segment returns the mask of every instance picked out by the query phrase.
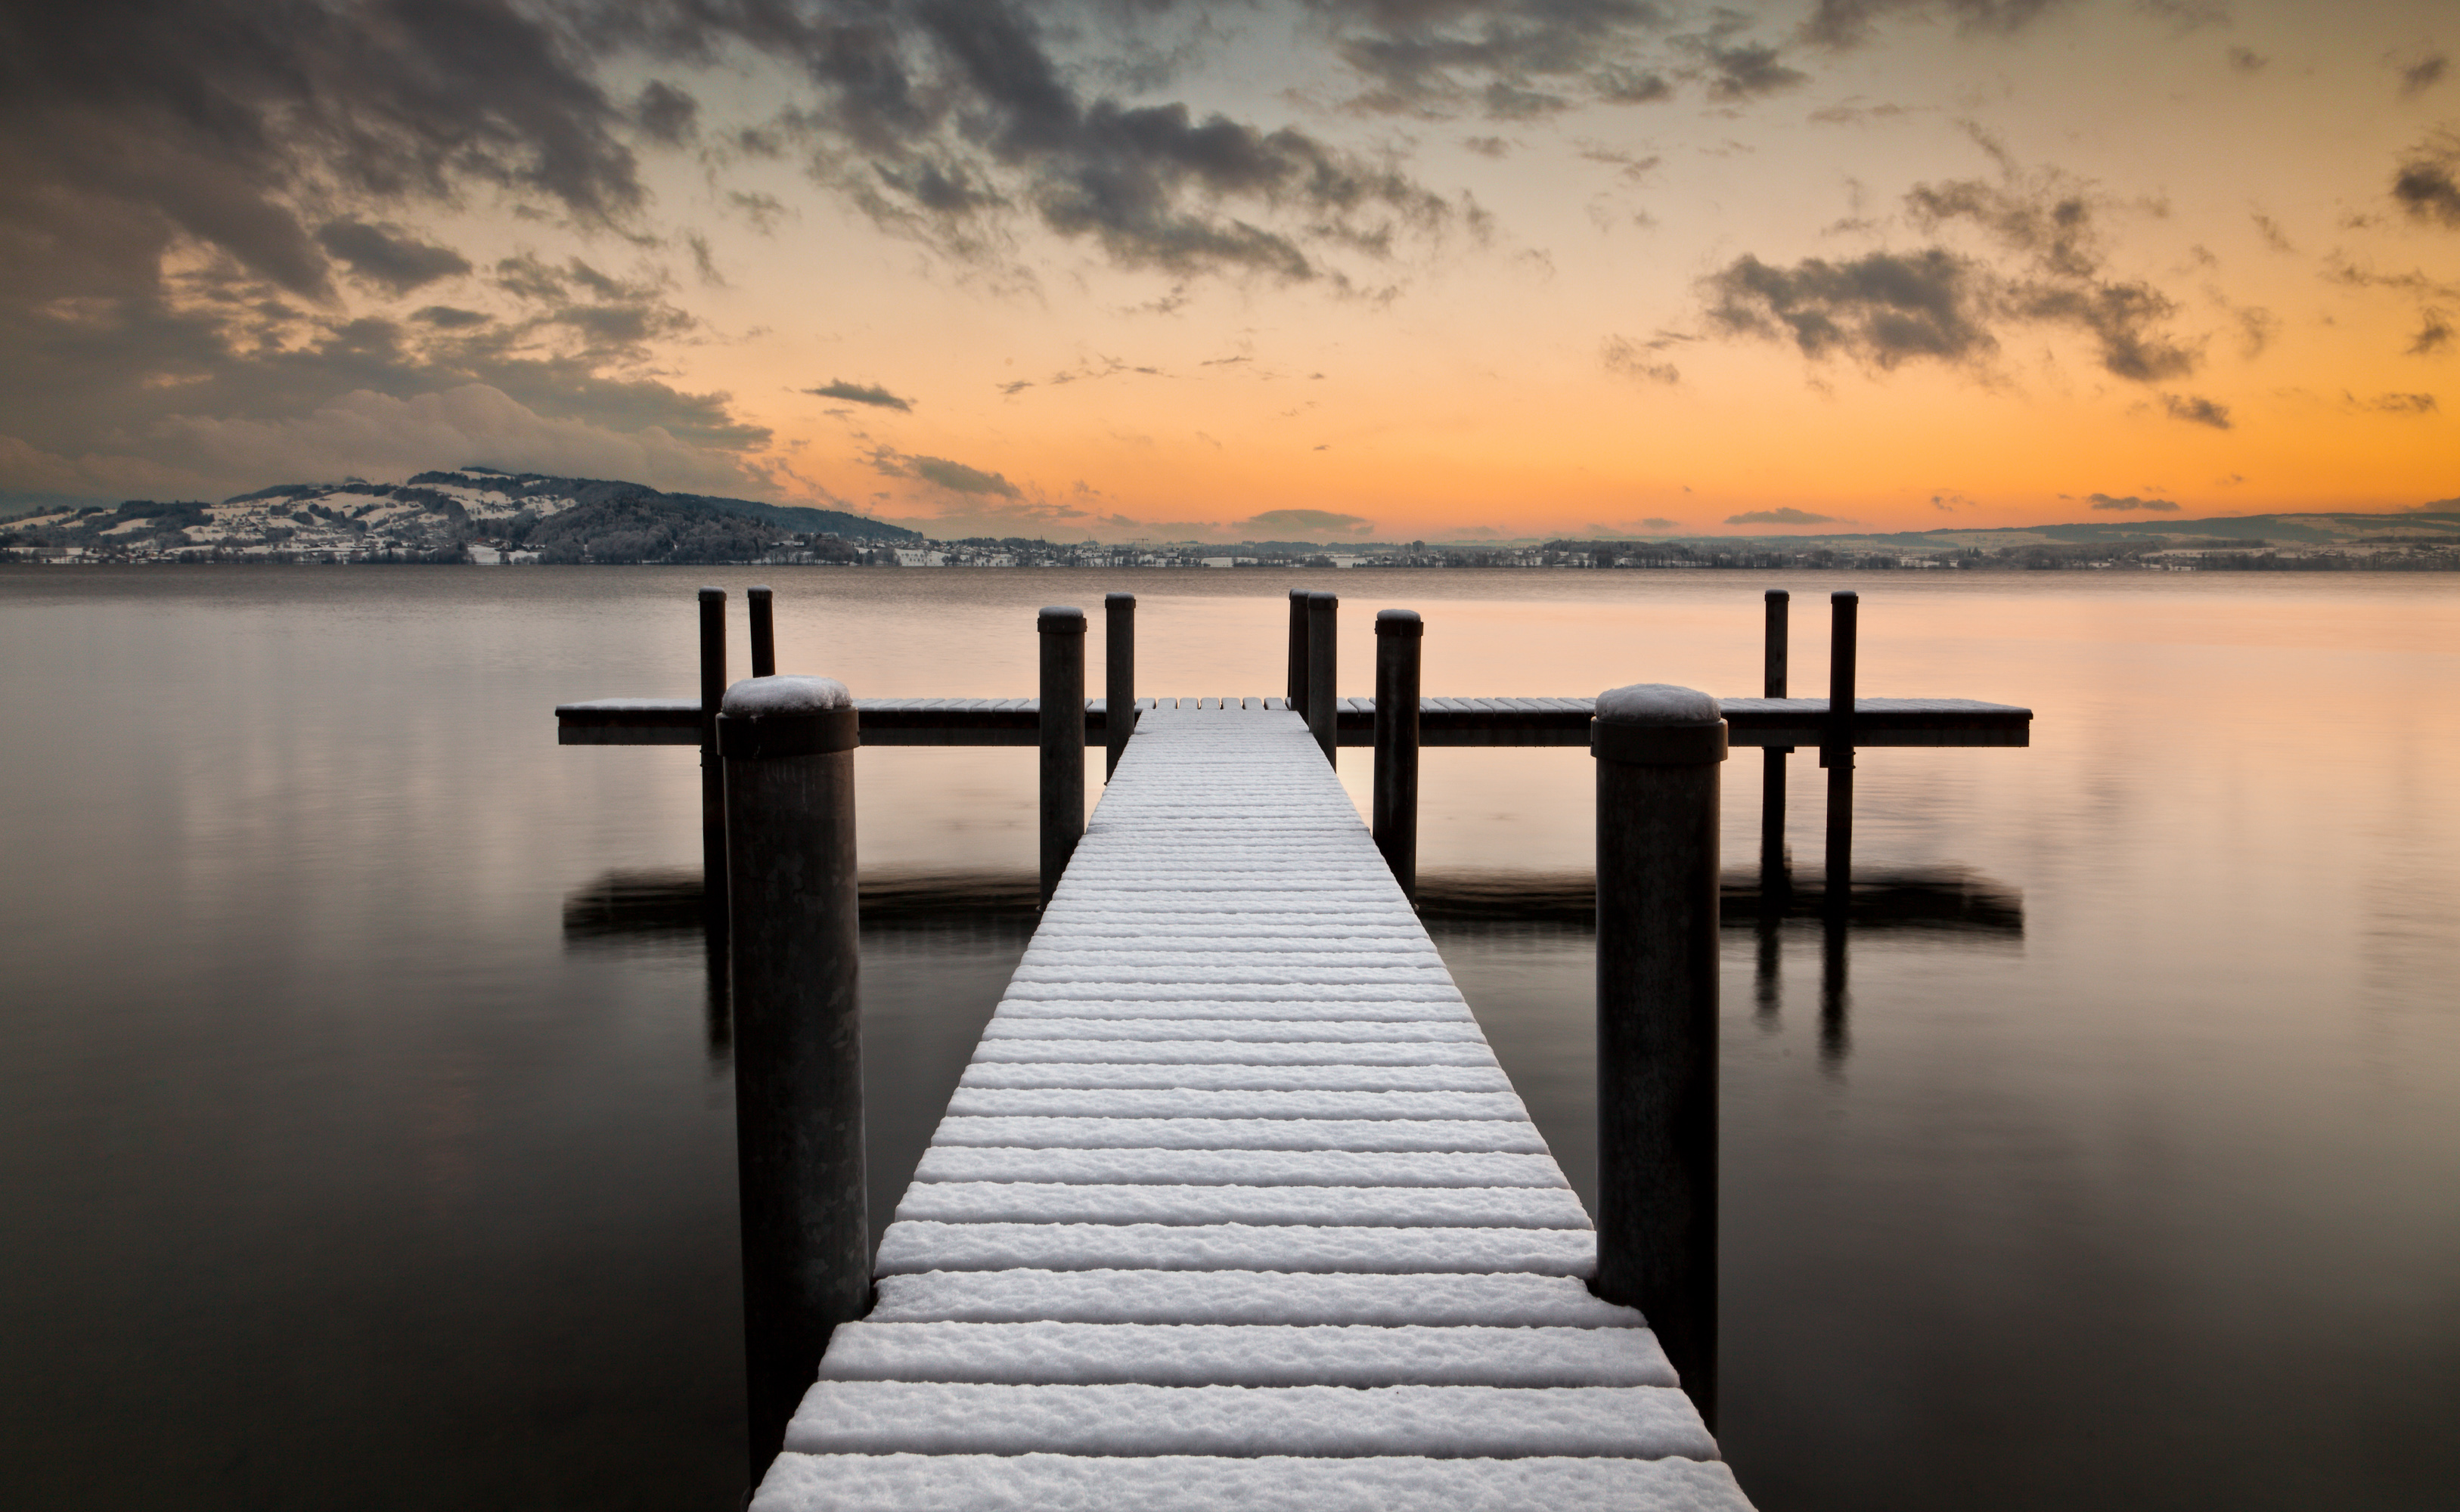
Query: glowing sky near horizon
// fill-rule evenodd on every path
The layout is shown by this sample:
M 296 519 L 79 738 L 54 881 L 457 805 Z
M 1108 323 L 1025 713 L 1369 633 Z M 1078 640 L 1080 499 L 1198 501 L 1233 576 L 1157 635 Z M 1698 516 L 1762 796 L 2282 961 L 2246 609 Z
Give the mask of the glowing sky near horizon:
M 1861 0 L 1716 10 L 1628 0 L 1388 0 L 1283 6 L 736 5 L 717 27 L 659 6 L 516 7 L 464 0 L 458 34 L 415 7 L 336 7 L 293 94 L 198 50 L 223 9 L 189 3 L 118 59 L 82 47 L 75 23 L 17 22 L 20 57 L 81 60 L 4 115 L 12 302 L 0 327 L 0 488 L 103 495 L 201 494 L 481 462 L 855 509 L 947 534 L 1340 539 L 1932 528 L 2108 517 L 2408 508 L 2460 494 L 2450 379 L 2460 347 L 2460 94 L 2449 6 L 2192 0 Z M 433 84 L 416 99 L 368 93 L 348 71 L 369 52 Z M 234 100 L 239 125 L 180 102 L 182 65 Z

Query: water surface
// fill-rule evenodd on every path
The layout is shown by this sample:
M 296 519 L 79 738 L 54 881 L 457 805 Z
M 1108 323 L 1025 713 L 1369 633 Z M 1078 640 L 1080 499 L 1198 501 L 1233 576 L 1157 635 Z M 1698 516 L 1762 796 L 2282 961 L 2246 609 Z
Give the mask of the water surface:
M 1636 680 L 1757 693 L 1759 590 L 1794 591 L 1796 690 L 1822 689 L 1825 592 L 1861 589 L 1863 691 L 2002 699 L 2038 710 L 2031 749 L 1866 752 L 1859 770 L 1857 860 L 1891 890 L 1834 949 L 1809 919 L 1727 930 L 1723 1442 L 1763 1508 L 2442 1506 L 2460 1472 L 2460 591 L 2441 577 L 1550 573 L 1130 574 L 780 570 L 712 577 L 777 587 L 781 663 L 880 696 L 1030 694 L 1035 606 L 1136 591 L 1146 693 L 1278 693 L 1285 588 L 1300 579 L 1345 595 L 1344 691 L 1370 690 L 1373 608 L 1421 610 L 1431 694 L 1584 694 Z M 691 751 L 555 746 L 555 702 L 694 688 L 692 571 L 200 568 L 0 571 L 10 719 L 0 732 L 0 947 L 9 965 L 0 1066 L 0 1502 L 22 1507 L 712 1506 L 739 1497 L 740 1395 L 728 1050 L 688 900 L 699 836 Z M 1029 751 L 886 747 L 859 756 L 875 1219 L 883 1222 L 1031 926 L 1014 894 L 1034 865 Z M 1594 1195 L 1588 934 L 1576 907 L 1589 850 L 1588 759 L 1580 750 L 1427 753 L 1422 840 L 1436 937 L 1574 1183 Z M 1727 766 L 1728 861 L 1756 851 L 1756 758 Z M 1794 849 L 1816 859 L 1820 777 L 1808 752 L 1792 760 Z M 1363 800 L 1369 755 L 1347 751 L 1342 775 Z

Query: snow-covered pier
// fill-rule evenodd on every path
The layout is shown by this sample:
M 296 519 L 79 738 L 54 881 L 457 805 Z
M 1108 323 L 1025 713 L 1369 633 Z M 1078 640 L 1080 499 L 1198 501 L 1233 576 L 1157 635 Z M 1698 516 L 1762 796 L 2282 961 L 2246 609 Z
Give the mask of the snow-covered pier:
M 752 1505 L 763 1512 L 849 1508 L 1746 1508 L 1749 1504 L 1643 1317 L 1591 1295 L 1595 1233 L 1304 721 L 1285 710 L 1188 701 L 1146 710 L 879 1251 L 874 1311 L 839 1326 Z

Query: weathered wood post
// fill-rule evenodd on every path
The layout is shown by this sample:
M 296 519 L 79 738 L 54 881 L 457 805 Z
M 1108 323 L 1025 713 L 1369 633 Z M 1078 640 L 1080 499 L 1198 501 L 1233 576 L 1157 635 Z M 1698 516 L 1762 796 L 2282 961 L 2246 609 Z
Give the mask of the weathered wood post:
M 751 638 L 751 666 L 753 679 L 776 675 L 773 598 L 772 589 L 766 586 L 753 586 L 747 590 Z
M 705 914 L 710 933 L 723 934 L 728 917 L 725 831 L 724 772 L 716 745 L 716 724 L 723 696 L 727 689 L 725 634 L 725 590 L 706 585 L 698 590 L 699 634 L 699 682 Z
M 1285 700 L 1289 708 L 1305 716 L 1308 669 L 1308 606 L 1310 591 L 1303 588 L 1288 589 L 1289 604 Z
M 1049 903 L 1083 831 L 1085 739 L 1084 654 L 1086 617 L 1079 608 L 1059 606 L 1041 609 L 1037 621 L 1040 643 L 1039 727 L 1040 735 L 1040 900 Z
M 858 987 L 858 895 L 854 768 L 859 719 L 845 685 L 824 678 L 773 677 L 740 682 L 725 693 L 716 726 L 725 771 L 732 1000 L 749 1406 L 749 1460 L 754 1483 L 780 1448 L 783 1432 L 837 1324 L 863 1314 L 870 1291 Z
M 1327 592 L 1309 593 L 1306 607 L 1306 702 L 1304 711 L 1308 726 L 1328 762 L 1335 762 L 1338 734 L 1338 700 L 1335 693 L 1338 597 Z
M 1854 590 L 1833 592 L 1829 713 L 1821 762 L 1828 773 L 1825 824 L 1824 905 L 1831 916 L 1844 918 L 1851 911 L 1855 746 L 1854 736 L 1858 596 Z
M 1371 817 L 1374 840 L 1406 896 L 1414 901 L 1420 736 L 1419 724 L 1423 623 L 1419 615 L 1408 610 L 1388 609 L 1377 612 L 1374 629 L 1377 638 Z
M 1597 769 L 1597 965 L 1600 1186 L 1596 1294 L 1642 1310 L 1704 1418 L 1713 1425 L 1717 1321 L 1719 768 L 1727 754 L 1727 730 L 1716 700 L 1691 689 L 1646 683 L 1610 690 L 1599 698 L 1591 743 Z
M 1106 596 L 1105 738 L 1106 748 L 1105 778 L 1112 776 L 1126 747 L 1137 717 L 1134 693 L 1135 674 L 1135 595 L 1126 593 L 1111 593 Z
M 1787 761 L 1791 746 L 1773 746 L 1764 749 L 1759 862 L 1762 916 L 1781 917 L 1785 912 L 1790 885 L 1784 855 L 1787 791 Z M 1789 592 L 1773 588 L 1765 594 L 1764 698 L 1787 698 Z

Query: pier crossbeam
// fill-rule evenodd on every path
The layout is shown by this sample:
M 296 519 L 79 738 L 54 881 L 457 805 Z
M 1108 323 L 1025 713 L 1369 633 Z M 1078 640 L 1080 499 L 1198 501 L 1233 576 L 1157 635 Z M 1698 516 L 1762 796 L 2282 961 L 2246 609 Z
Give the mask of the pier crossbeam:
M 876 1310 L 838 1330 L 753 1505 L 756 1512 L 1166 1505 L 1177 1508 L 1601 1505 L 1746 1512 L 1746 1501 L 1644 1318 L 1589 1293 L 1596 1235 L 1305 723 L 1276 701 L 1158 701 L 1139 723 L 880 1248 Z
M 1587 746 L 1593 698 L 1439 698 L 1421 699 L 1420 745 L 1431 747 Z M 859 700 L 863 746 L 1036 746 L 1039 741 L 1039 704 L 1033 699 L 913 699 Z M 1853 743 L 1856 747 L 2027 746 L 2031 709 L 1962 699 L 1862 698 L 1855 700 Z M 698 745 L 700 738 L 699 704 L 695 700 L 609 699 L 557 706 L 561 745 Z M 1735 698 L 1720 700 L 1733 746 L 1818 746 L 1823 741 L 1830 702 L 1823 698 Z M 1341 746 L 1370 746 L 1373 740 L 1373 699 L 1339 699 L 1336 740 Z M 1283 709 L 1282 698 L 1137 699 L 1137 708 Z M 1106 700 L 1088 699 L 1086 745 L 1107 744 Z

